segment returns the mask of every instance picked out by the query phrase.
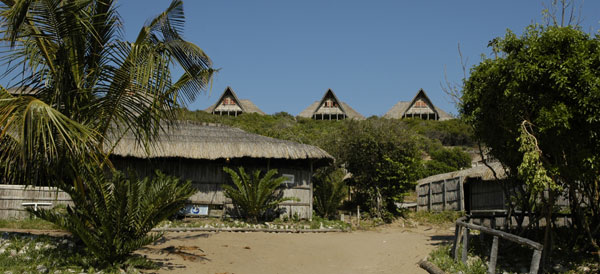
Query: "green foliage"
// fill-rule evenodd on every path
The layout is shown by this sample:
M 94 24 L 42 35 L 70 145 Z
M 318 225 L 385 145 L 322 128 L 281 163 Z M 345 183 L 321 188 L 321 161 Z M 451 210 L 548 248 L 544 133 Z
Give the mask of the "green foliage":
M 471 69 L 471 75 L 464 83 L 461 110 L 464 119 L 473 126 L 475 135 L 491 149 L 491 153 L 512 171 L 520 173 L 520 181 L 515 181 L 518 188 L 526 183 L 533 187 L 527 191 L 538 191 L 544 187 L 568 189 L 572 212 L 577 215 L 578 229 L 582 229 L 581 233 L 573 233 L 574 237 L 592 246 L 599 252 L 600 223 L 600 187 L 598 183 L 600 171 L 600 96 L 600 40 L 598 36 L 592 36 L 575 27 L 563 27 L 534 25 L 527 28 L 521 36 L 508 31 L 504 37 L 494 39 L 489 43 L 496 57 L 483 59 L 481 63 Z M 525 121 L 529 122 L 528 133 L 524 135 L 521 125 Z M 524 199 L 536 200 L 530 195 L 523 195 Z
M 337 214 L 337 210 L 341 205 L 343 200 L 347 197 L 348 189 L 343 180 L 345 175 L 344 170 L 340 169 L 322 168 L 314 177 L 313 183 L 314 187 L 314 192 L 313 196 L 314 208 L 317 213 L 324 218 L 334 218 Z
M 383 120 L 374 119 L 361 122 L 350 122 L 343 135 L 344 139 L 340 144 L 342 155 L 340 160 L 345 164 L 345 168 L 353 175 L 349 182 L 358 195 L 362 195 L 366 197 L 364 206 L 372 211 L 376 217 L 389 219 L 389 213 L 393 214 L 397 213 L 395 202 L 401 201 L 404 193 L 413 188 L 421 166 L 420 153 L 415 136 L 407 131 Z
M 453 225 L 456 221 L 460 217 L 464 216 L 464 212 L 456 211 L 450 211 L 432 212 L 422 210 L 424 211 L 419 211 L 409 214 L 409 218 L 414 220 L 422 224 L 445 225 Z
M 19 229 L 37 229 L 44 230 L 55 229 L 59 228 L 59 227 L 47 221 L 41 219 L 33 218 L 28 218 L 26 219 L 4 219 L 0 220 L 0 228 Z
M 483 274 L 487 273 L 487 267 L 485 262 L 481 258 L 477 257 L 472 257 L 474 254 L 470 254 L 469 264 L 465 264 L 461 261 L 455 262 L 453 256 L 451 256 L 451 245 L 442 245 L 430 253 L 430 258 L 427 260 L 429 261 L 447 273 L 454 273 L 477 274 Z
M 285 179 L 284 177 L 274 178 L 277 173 L 276 169 L 269 170 L 265 175 L 261 177 L 261 170 L 256 170 L 249 174 L 246 173 L 243 167 L 239 167 L 237 172 L 229 168 L 225 167 L 222 169 L 230 175 L 233 185 L 226 184 L 222 185 L 226 197 L 230 198 L 241 216 L 243 216 L 248 221 L 255 223 L 266 218 L 273 217 L 278 205 L 284 201 L 295 200 L 293 197 L 283 197 L 283 191 L 278 191 Z
M 136 268 L 147 269 L 157 269 L 158 265 L 152 262 L 148 259 L 140 256 L 132 256 L 122 263 L 114 266 L 108 266 L 104 267 L 98 264 L 98 259 L 94 256 L 89 256 L 84 247 L 73 243 L 70 237 L 54 237 L 42 235 L 37 235 L 14 233 L 3 233 L 0 243 L 0 271 L 3 273 L 98 273 L 100 272 L 109 274 L 126 273 L 140 273 Z
M 469 154 L 465 152 L 459 147 L 447 148 L 441 147 L 430 152 L 431 160 L 426 162 L 422 177 L 427 177 L 433 175 L 450 172 L 462 169 L 471 167 L 471 158 Z
M 75 206 L 68 206 L 66 212 L 52 209 L 42 209 L 37 211 L 29 210 L 33 215 L 53 223 L 69 231 L 86 245 L 88 252 L 92 254 L 102 263 L 111 264 L 120 263 L 129 258 L 132 252 L 158 239 L 162 234 L 148 234 L 156 225 L 181 209 L 187 200 L 195 191 L 190 182 L 181 182 L 176 178 L 164 175 L 158 171 L 153 178 L 145 178 L 139 181 L 133 174 L 125 175 L 119 171 L 109 174 L 96 168 L 92 168 L 81 172 L 86 172 L 85 181 L 81 181 L 83 189 L 78 189 L 74 186 L 64 185 L 60 187 L 70 195 Z

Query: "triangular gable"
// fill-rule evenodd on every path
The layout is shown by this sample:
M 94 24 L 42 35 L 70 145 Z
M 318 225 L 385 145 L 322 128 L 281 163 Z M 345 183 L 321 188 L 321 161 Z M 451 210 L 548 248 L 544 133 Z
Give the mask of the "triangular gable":
M 341 102 L 337 97 L 334 92 L 330 89 L 328 89 L 324 95 L 315 109 L 313 113 L 313 115 L 319 111 L 323 106 L 325 102 L 328 98 L 332 98 L 333 101 L 340 110 L 347 116 L 347 114 L 343 107 L 342 106 Z
M 231 98 L 233 102 L 236 105 L 243 111 L 241 112 L 245 112 L 244 106 L 238 98 L 235 92 L 228 86 L 214 106 L 215 106 L 212 111 L 214 112 L 218 107 L 222 105 L 223 101 L 227 98 Z
M 419 102 L 423 101 L 427 106 L 430 110 L 437 114 L 438 118 L 439 117 L 439 113 L 438 113 L 437 109 L 426 94 L 424 90 L 420 89 L 415 96 L 408 106 L 403 112 L 401 116 L 401 117 L 405 116 L 407 112 L 413 108 L 413 106 Z

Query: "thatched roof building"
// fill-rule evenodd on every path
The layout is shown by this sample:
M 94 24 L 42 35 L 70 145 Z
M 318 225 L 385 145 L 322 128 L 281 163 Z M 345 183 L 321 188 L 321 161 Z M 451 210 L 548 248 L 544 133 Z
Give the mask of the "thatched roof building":
M 221 185 L 230 183 L 230 176 L 223 171 L 224 166 L 232 168 L 241 166 L 248 170 L 258 169 L 260 170 L 277 169 L 280 176 L 287 178 L 282 194 L 287 197 L 295 197 L 299 200 L 286 202 L 280 205 L 281 214 L 308 219 L 312 218 L 313 204 L 313 194 L 312 177 L 314 169 L 332 162 L 334 158 L 323 150 L 314 146 L 257 135 L 235 128 L 220 125 L 189 122 L 179 122 L 162 134 L 158 143 L 147 150 L 137 144 L 134 137 L 130 135 L 125 136 L 114 149 L 111 160 L 117 168 L 134 170 L 140 175 L 145 176 L 152 175 L 156 169 L 185 180 L 191 180 L 198 192 L 191 197 L 186 214 L 219 216 L 223 214 L 234 214 L 232 200 L 224 196 Z
M 441 211 L 446 210 L 450 210 L 465 211 L 469 213 L 479 211 L 504 211 L 506 199 L 501 184 L 495 179 L 504 180 L 507 176 L 505 169 L 499 162 L 488 163 L 492 169 L 485 165 L 482 165 L 462 170 L 431 176 L 417 181 L 416 191 L 417 193 L 417 210 Z
M 427 120 L 445 120 L 454 119 L 451 115 L 434 105 L 427 95 L 423 89 L 420 89 L 415 96 L 412 101 L 401 101 L 394 105 L 384 116 L 384 118 L 396 119 L 409 118 L 419 118 Z
M 336 120 L 351 119 L 364 120 L 365 117 L 353 109 L 347 104 L 339 100 L 335 94 L 331 89 L 328 89 L 320 101 L 316 101 L 305 109 L 298 115 L 299 117 L 310 118 L 317 120 Z
M 314 146 L 283 140 L 268 137 L 246 132 L 240 129 L 216 124 L 207 124 L 192 122 L 179 122 L 168 130 L 160 135 L 160 142 L 152 147 L 148 152 L 142 147 L 136 144 L 134 136 L 130 135 L 125 136 L 114 149 L 113 154 L 124 157 L 149 158 L 165 158 L 174 157 L 190 159 L 199 159 L 208 160 L 242 158 L 254 158 L 275 159 L 328 161 L 333 160 L 332 156 L 323 150 Z
M 249 100 L 243 99 L 239 99 L 234 91 L 228 86 L 220 97 L 215 104 L 211 106 L 204 111 L 214 114 L 232 116 L 236 116 L 243 113 L 256 113 L 264 115 L 265 113 L 257 107 L 254 103 Z

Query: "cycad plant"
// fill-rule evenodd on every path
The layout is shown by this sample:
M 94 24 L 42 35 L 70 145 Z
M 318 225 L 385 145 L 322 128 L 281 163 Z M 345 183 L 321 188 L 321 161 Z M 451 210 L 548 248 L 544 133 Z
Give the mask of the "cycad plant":
M 275 178 L 275 175 L 279 172 L 275 169 L 271 169 L 263 176 L 261 176 L 261 171 L 257 169 L 250 174 L 246 173 L 243 167 L 239 167 L 237 172 L 225 166 L 223 170 L 230 175 L 233 185 L 225 184 L 222 186 L 224 190 L 225 196 L 231 199 L 236 209 L 240 215 L 250 222 L 256 223 L 260 220 L 266 219 L 268 214 L 275 212 L 279 204 L 285 201 L 296 200 L 294 197 L 283 197 L 283 193 L 280 188 L 285 179 L 284 177 Z
M 190 182 L 180 182 L 177 178 L 165 175 L 157 171 L 152 178 L 137 179 L 133 173 L 127 174 L 116 172 L 109 174 L 93 167 L 89 167 L 81 170 L 82 177 L 91 181 L 86 183 L 86 191 L 81 191 L 71 184 L 60 187 L 69 194 L 76 206 L 68 206 L 66 211 L 57 211 L 49 209 L 29 210 L 33 215 L 56 224 L 77 236 L 85 245 L 90 253 L 94 255 L 100 264 L 117 264 L 126 260 L 132 252 L 143 246 L 151 243 L 161 237 L 162 233 L 149 233 L 159 222 L 174 214 L 183 207 L 187 200 L 195 191 Z
M 347 187 L 343 179 L 346 173 L 343 169 L 324 168 L 315 176 L 314 185 L 314 205 L 316 212 L 324 218 L 332 218 L 336 216 L 338 208 L 340 207 L 344 199 L 347 197 L 348 191 Z

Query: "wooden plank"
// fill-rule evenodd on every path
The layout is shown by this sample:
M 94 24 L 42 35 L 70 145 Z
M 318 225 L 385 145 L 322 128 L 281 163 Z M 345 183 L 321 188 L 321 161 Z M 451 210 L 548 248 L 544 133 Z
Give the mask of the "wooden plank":
M 458 211 L 463 211 L 465 210 L 464 199 L 464 192 L 463 179 L 462 176 L 459 180 L 458 184 L 459 186 L 459 190 L 457 194 L 458 204 Z
M 493 239 L 490 255 L 490 260 L 488 266 L 488 274 L 495 274 L 496 264 L 497 260 L 498 246 L 498 236 L 494 236 Z
M 432 187 L 431 183 L 427 184 L 429 185 L 428 190 L 428 202 L 429 202 L 428 206 L 428 210 L 431 211 L 432 209 Z
M 447 200 L 446 185 L 447 181 L 448 180 L 444 179 L 442 187 L 443 189 L 442 197 L 443 203 L 443 210 L 445 211 L 447 208 Z

